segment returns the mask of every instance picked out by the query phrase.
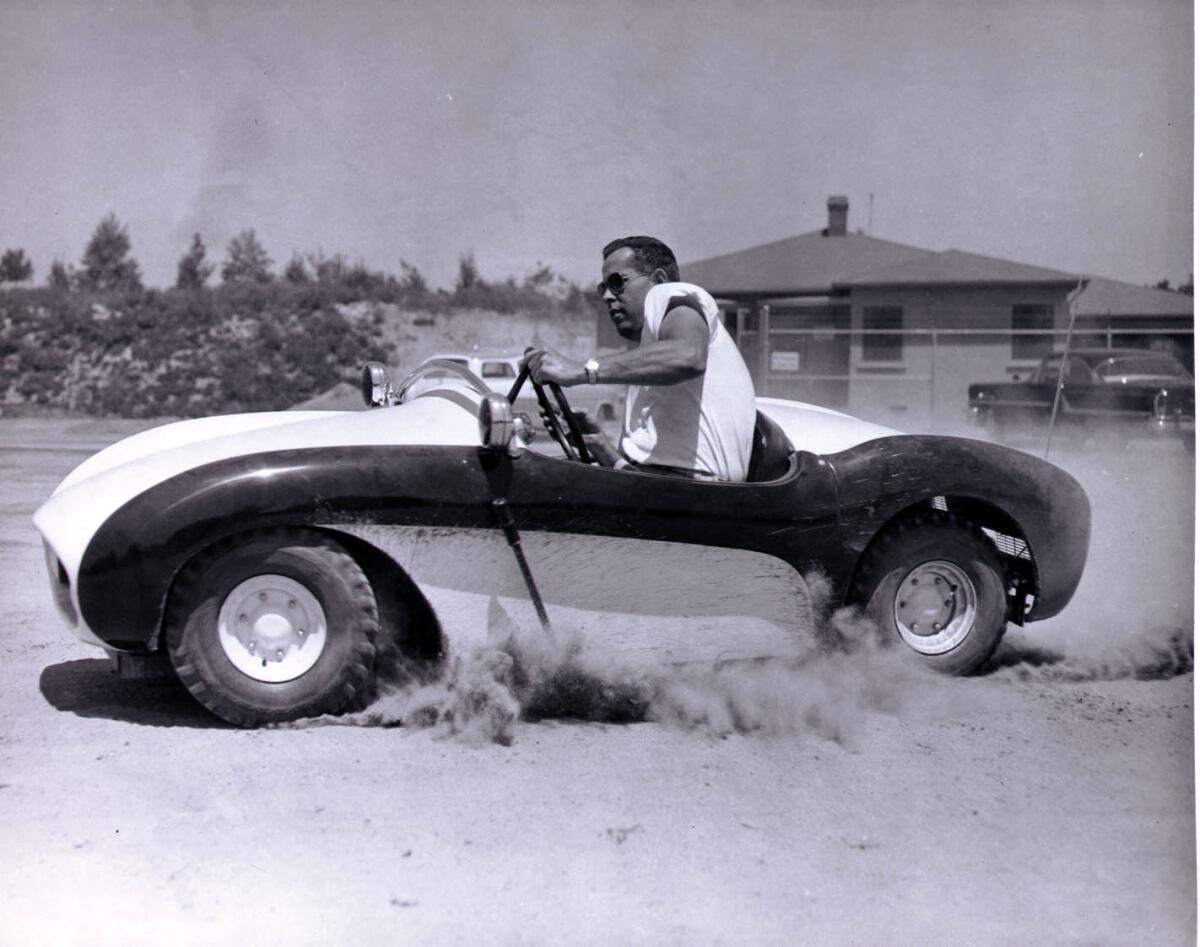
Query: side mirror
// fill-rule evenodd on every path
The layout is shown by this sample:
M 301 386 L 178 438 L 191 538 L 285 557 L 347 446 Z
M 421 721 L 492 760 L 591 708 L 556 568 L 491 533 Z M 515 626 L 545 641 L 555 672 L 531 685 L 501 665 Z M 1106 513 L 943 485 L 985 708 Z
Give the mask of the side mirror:
M 497 452 L 511 453 L 516 439 L 516 426 L 511 405 L 505 397 L 496 393 L 485 395 L 479 407 L 478 416 L 481 443 L 485 449 Z
M 395 403 L 394 394 L 392 389 L 390 375 L 386 366 L 379 362 L 372 361 L 367 363 L 363 366 L 361 380 L 361 392 L 364 403 L 367 407 L 373 407 L 386 406 Z

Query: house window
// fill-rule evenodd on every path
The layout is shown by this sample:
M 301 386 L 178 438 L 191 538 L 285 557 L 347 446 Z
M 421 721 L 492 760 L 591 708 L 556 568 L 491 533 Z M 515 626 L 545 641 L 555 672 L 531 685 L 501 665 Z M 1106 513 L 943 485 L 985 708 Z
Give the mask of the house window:
M 1012 359 L 1037 359 L 1052 351 L 1054 339 L 1053 334 L 1024 334 L 1031 330 L 1050 330 L 1054 328 L 1054 306 L 1047 304 L 1019 304 L 1012 307 Z
M 903 328 L 903 311 L 901 307 L 864 307 L 863 314 L 862 359 L 866 362 L 892 362 L 903 361 L 904 336 L 897 332 Z

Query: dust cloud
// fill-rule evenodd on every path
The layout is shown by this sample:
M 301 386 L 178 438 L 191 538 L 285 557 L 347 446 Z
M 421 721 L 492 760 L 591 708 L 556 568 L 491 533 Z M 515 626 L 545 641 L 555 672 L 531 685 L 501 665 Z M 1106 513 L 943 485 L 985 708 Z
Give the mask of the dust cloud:
M 381 696 L 361 712 L 297 722 L 296 726 L 343 725 L 427 728 L 470 742 L 511 743 L 517 720 L 569 719 L 613 723 L 652 722 L 724 736 L 736 733 L 788 734 L 808 733 L 852 747 L 867 713 L 900 711 L 917 678 L 928 679 L 935 675 L 910 661 L 901 649 L 886 646 L 874 625 L 851 608 L 831 609 L 830 584 L 822 575 L 806 576 L 812 596 L 812 627 L 801 629 L 794 656 L 713 664 L 646 665 L 588 649 L 582 636 L 559 630 L 543 636 L 514 636 L 498 647 L 484 648 L 450 662 L 439 676 L 423 683 L 383 685 Z
M 1109 437 L 1100 444 L 1053 449 L 1049 458 L 1081 481 L 1091 502 L 1092 532 L 1087 567 L 1071 604 L 1057 617 L 1022 628 L 1010 627 L 1003 643 L 985 672 L 1000 681 L 1039 680 L 1073 682 L 1127 679 L 1163 679 L 1190 672 L 1193 667 L 1195 528 L 1194 459 L 1177 441 L 1123 441 Z

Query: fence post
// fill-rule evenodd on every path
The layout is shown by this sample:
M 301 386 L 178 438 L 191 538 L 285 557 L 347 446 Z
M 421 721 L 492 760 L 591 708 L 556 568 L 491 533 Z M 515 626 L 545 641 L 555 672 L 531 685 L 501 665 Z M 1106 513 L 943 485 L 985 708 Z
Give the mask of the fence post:
M 1043 459 L 1048 459 L 1053 431 L 1058 412 L 1063 390 L 1067 363 L 1076 315 L 1076 302 L 1083 289 L 1084 282 L 1081 278 L 1078 285 L 1068 302 L 1069 318 L 1064 348 L 1060 361 L 1060 368 L 1045 445 Z

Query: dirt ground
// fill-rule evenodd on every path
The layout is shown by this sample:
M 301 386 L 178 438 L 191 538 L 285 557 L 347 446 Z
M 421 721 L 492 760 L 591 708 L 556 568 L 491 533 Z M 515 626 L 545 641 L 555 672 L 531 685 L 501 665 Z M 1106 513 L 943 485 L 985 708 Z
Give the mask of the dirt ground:
M 1094 503 L 1093 555 L 1075 603 L 1058 619 L 1011 633 L 987 673 L 964 681 L 909 674 L 870 654 L 824 665 L 675 681 L 665 710 L 641 722 L 520 721 L 508 745 L 425 728 L 333 725 L 245 732 L 224 726 L 170 681 L 127 681 L 112 675 L 102 654 L 72 638 L 53 608 L 31 513 L 64 474 L 95 448 L 133 429 L 123 422 L 0 421 L 0 647 L 0 944 L 423 944 L 1184 944 L 1195 943 L 1195 829 L 1193 803 L 1193 465 L 1177 445 L 1154 444 L 1055 458 L 1082 479 Z

